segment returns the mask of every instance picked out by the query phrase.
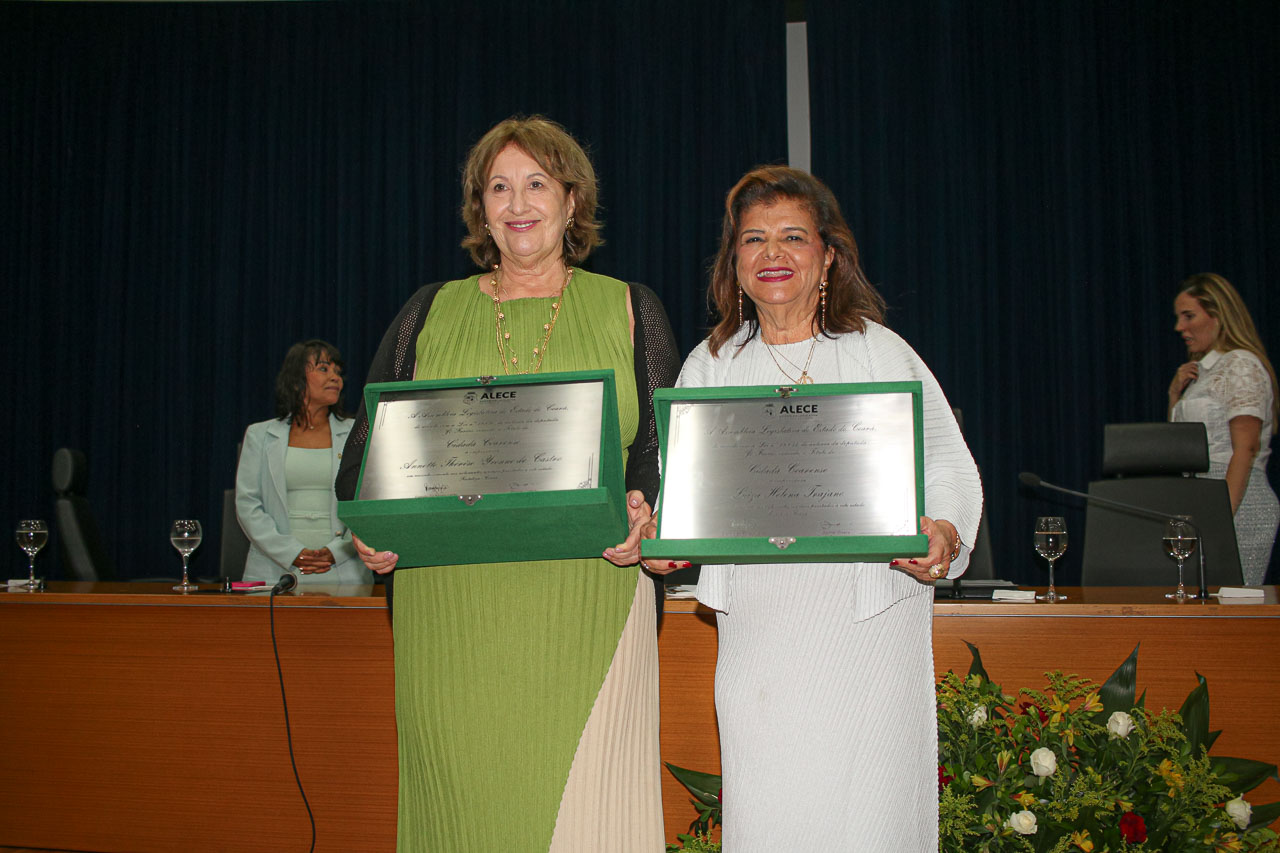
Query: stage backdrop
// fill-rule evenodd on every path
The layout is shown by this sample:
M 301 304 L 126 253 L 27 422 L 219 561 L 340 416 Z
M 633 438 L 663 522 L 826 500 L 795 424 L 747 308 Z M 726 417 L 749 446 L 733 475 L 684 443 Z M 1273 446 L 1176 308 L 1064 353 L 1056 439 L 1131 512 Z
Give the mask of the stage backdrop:
M 1108 422 L 1164 420 L 1168 382 L 1186 354 L 1173 329 L 1172 300 L 1178 282 L 1191 273 L 1216 270 L 1240 288 L 1274 360 L 1280 348 L 1280 4 L 1270 0 L 1083 0 L 1076 2 L 917 0 L 808 0 L 813 172 L 830 183 L 847 212 L 871 277 L 891 303 L 889 321 L 929 363 L 954 405 L 964 409 L 967 438 L 983 470 L 998 575 L 1045 583 L 1044 563 L 1032 557 L 1033 516 L 1066 512 L 1072 537 L 1059 582 L 1078 580 L 1085 519 L 1071 498 L 1062 503 L 1019 492 L 1019 470 L 1080 489 L 1100 475 L 1102 428 Z
M 459 244 L 460 166 L 468 148 L 490 125 L 514 113 L 544 113 L 563 123 L 590 149 L 600 175 L 606 244 L 587 265 L 598 271 L 651 285 L 662 296 L 686 350 L 705 333 L 704 275 L 717 243 L 723 195 L 741 173 L 758 162 L 785 160 L 784 13 L 778 1 L 734 0 L 597 3 L 488 1 L 476 3 L 0 4 L 0 140 L 0 271 L 11 319 L 2 347 L 13 400 L 4 446 L 0 518 L 51 517 L 50 458 L 58 446 L 79 447 L 90 457 L 90 495 L 123 576 L 177 573 L 179 560 L 166 538 L 174 517 L 201 518 L 207 539 L 192 563 L 197 574 L 216 575 L 222 490 L 233 486 L 234 449 L 248 423 L 271 416 L 274 375 L 289 344 L 316 335 L 339 345 L 348 361 L 347 403 L 354 406 L 376 343 L 401 304 L 421 284 L 474 272 Z M 11 544 L 9 578 L 26 570 Z M 53 567 L 52 548 L 39 558 L 43 572 Z

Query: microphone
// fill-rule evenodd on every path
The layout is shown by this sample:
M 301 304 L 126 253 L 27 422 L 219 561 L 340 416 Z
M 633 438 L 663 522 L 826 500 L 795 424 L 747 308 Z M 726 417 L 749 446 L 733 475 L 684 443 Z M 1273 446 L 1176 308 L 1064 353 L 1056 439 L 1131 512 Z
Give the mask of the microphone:
M 1018 475 L 1019 482 L 1031 488 L 1044 488 L 1084 499 L 1088 503 L 1120 510 L 1155 520 L 1166 521 L 1175 519 L 1174 515 L 1156 510 L 1089 494 L 1059 486 L 1042 480 L 1038 475 L 1030 472 L 1023 472 Z M 1184 516 L 1176 520 L 1184 521 L 1194 530 L 1199 541 L 1199 569 L 1197 598 L 1207 600 L 1209 596 L 1205 573 L 1204 545 L 1198 527 Z
M 298 579 L 296 575 L 292 573 L 284 573 L 271 589 L 271 596 L 292 590 L 298 584 Z

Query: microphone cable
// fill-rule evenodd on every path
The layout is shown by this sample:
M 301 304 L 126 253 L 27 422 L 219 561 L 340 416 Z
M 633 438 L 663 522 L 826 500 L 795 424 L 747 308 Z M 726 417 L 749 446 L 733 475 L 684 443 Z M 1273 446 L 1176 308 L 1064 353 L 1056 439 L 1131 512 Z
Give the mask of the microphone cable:
M 316 840 L 316 827 L 313 813 L 304 789 L 296 763 L 292 739 L 287 700 L 274 623 L 274 600 L 277 594 L 293 588 L 297 583 L 297 579 L 292 573 L 285 573 L 271 590 L 269 600 L 269 619 L 272 644 L 279 682 L 286 729 L 286 740 L 295 781 L 307 812 L 311 830 L 310 853 L 314 853 Z

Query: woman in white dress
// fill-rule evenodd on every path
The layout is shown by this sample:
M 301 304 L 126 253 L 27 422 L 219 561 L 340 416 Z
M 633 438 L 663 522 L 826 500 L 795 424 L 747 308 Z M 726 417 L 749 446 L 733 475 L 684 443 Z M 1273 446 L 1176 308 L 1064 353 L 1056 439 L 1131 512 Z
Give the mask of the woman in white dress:
M 860 268 L 856 243 L 829 188 L 805 172 L 770 166 L 750 171 L 728 194 L 720 248 L 708 295 L 721 320 L 684 364 L 678 385 L 690 387 L 918 380 L 923 384 L 926 516 L 919 523 L 930 544 L 926 556 L 876 563 L 703 566 L 697 593 L 700 601 L 717 611 L 719 646 L 715 687 L 723 773 L 723 838 L 727 853 L 782 850 L 927 851 L 937 850 L 937 742 L 931 633 L 933 581 L 963 573 L 981 513 L 982 493 L 976 468 L 936 379 L 910 346 L 881 324 L 885 305 Z
M 1249 313 L 1238 292 L 1223 276 L 1204 272 L 1184 280 L 1174 301 L 1175 329 L 1186 342 L 1189 360 L 1178 368 L 1168 390 L 1168 417 L 1173 422 L 1204 422 L 1208 434 L 1210 469 L 1205 476 L 1227 480 L 1245 583 L 1258 585 L 1263 581 L 1280 520 L 1280 505 L 1266 478 L 1271 438 L 1280 412 L 1280 397 L 1276 375 Z

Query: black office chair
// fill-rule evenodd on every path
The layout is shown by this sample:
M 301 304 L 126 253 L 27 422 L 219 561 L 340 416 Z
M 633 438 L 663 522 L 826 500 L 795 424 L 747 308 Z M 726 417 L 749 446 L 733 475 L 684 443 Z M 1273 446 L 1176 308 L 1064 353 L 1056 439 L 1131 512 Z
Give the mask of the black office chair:
M 59 448 L 53 455 L 51 477 L 55 493 L 54 518 L 64 573 L 70 579 L 82 581 L 115 580 L 116 576 L 115 566 L 108 554 L 94 513 L 85 495 L 87 480 L 87 460 L 84 452 L 69 448 Z
M 1103 479 L 1089 484 L 1089 495 L 1135 505 L 1162 513 L 1191 516 L 1201 535 L 1200 548 L 1204 549 L 1207 585 L 1240 585 L 1243 580 L 1229 496 L 1225 480 L 1193 477 L 1209 469 L 1207 435 L 1203 423 L 1139 423 L 1105 425 Z M 1082 576 L 1084 586 L 1173 586 L 1176 576 L 1175 565 L 1163 549 L 1164 522 L 1134 513 L 1090 503 L 1087 507 Z M 1185 581 L 1193 589 L 1198 581 L 1199 554 L 1187 560 Z
M 220 575 L 233 581 L 242 580 L 250 543 L 239 523 L 235 506 L 235 489 L 228 489 L 223 492 L 220 565 Z

